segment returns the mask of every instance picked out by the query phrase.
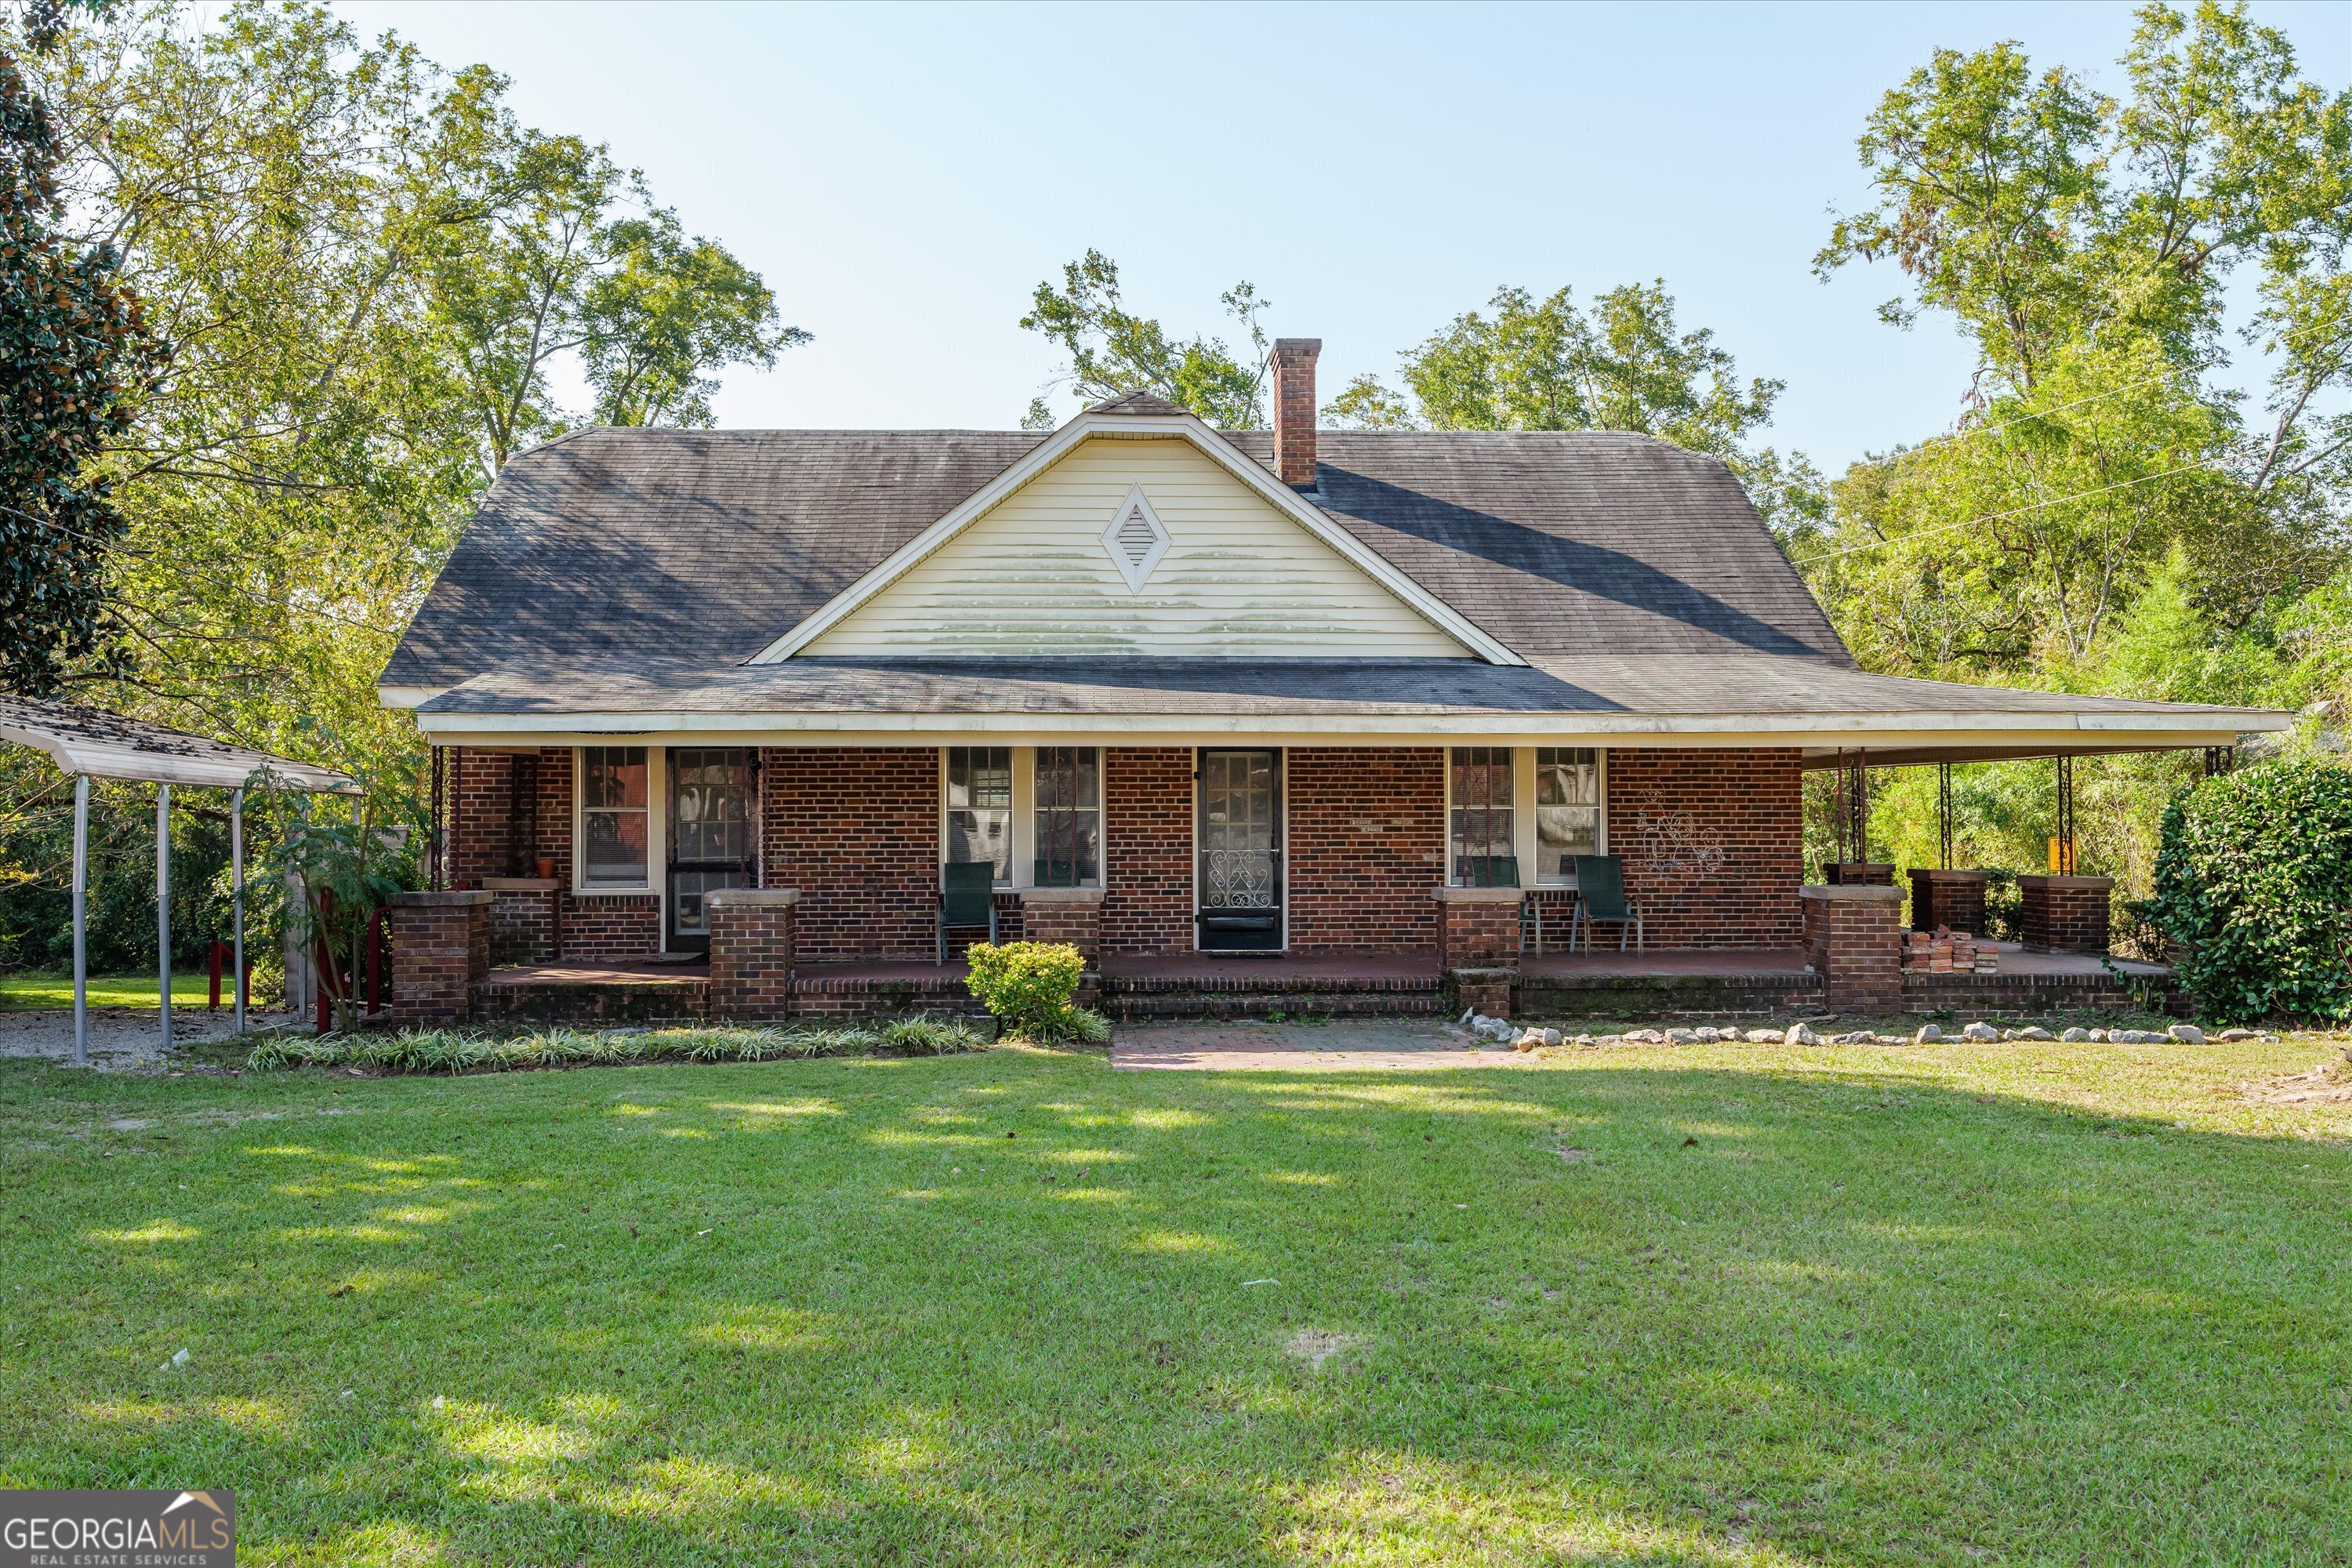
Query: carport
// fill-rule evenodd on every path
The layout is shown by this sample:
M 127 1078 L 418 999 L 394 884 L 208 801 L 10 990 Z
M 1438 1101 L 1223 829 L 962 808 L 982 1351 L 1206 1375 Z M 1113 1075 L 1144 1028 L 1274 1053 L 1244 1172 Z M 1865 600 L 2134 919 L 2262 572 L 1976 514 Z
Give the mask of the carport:
M 359 785 L 346 774 L 260 751 L 235 746 L 152 723 L 96 710 L 18 697 L 0 696 L 0 738 L 44 752 L 76 782 L 71 888 L 76 1064 L 86 1065 L 88 1058 L 86 915 L 89 780 L 96 777 L 156 784 L 158 941 L 160 1026 L 166 1050 L 172 1042 L 169 826 L 172 786 L 226 788 L 230 793 L 236 1025 L 241 1033 L 246 1024 L 243 806 L 246 788 L 258 779 L 278 788 L 309 793 L 357 793 Z

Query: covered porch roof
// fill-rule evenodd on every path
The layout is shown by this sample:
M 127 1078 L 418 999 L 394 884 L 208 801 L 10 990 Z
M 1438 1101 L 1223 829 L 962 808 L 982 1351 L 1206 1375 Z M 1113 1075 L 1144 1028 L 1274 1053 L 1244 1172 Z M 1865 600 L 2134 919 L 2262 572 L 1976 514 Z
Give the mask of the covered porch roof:
M 1867 750 L 1875 764 L 2229 746 L 2292 725 L 2287 712 L 2018 689 L 1874 675 L 1826 658 L 1780 657 L 1536 658 L 1514 667 L 1467 659 L 959 658 L 799 658 L 761 666 L 640 656 L 508 665 L 427 696 L 415 707 L 422 729 L 442 744 L 525 745 L 674 734 L 698 742 L 928 744 L 950 735 L 985 734 L 1003 742 L 1209 743 L 1241 736 L 1305 744 L 1440 743 L 1454 738 L 1526 744 L 1799 747 L 1811 765 L 1831 765 L 1840 751 Z

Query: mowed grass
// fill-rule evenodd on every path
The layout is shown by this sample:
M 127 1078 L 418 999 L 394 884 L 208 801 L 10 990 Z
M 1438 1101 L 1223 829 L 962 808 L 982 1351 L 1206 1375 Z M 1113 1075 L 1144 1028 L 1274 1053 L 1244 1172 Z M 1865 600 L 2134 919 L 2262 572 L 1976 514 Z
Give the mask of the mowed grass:
M 75 997 L 71 974 L 18 973 L 0 974 L 0 1011 L 70 1009 Z M 152 972 L 143 975 L 89 975 L 85 982 L 88 1005 L 94 1007 L 141 1007 L 152 1011 L 158 1009 L 161 987 L 158 976 Z M 200 967 L 194 973 L 175 973 L 172 980 L 174 1008 L 205 1007 L 210 993 L 209 973 Z M 222 983 L 222 1004 L 225 1009 L 234 1004 L 232 979 L 225 973 Z
M 0 1065 L 0 1485 L 233 1488 L 245 1563 L 2328 1563 L 2352 1555 L 2352 1110 L 2250 1104 L 2231 1085 L 2314 1066 L 2322 1046 L 1735 1048 L 1583 1054 L 1529 1070 L 1287 1075 L 1114 1074 L 1097 1058 L 1005 1050 L 977 1057 L 370 1079 L 320 1074 L 139 1079 Z

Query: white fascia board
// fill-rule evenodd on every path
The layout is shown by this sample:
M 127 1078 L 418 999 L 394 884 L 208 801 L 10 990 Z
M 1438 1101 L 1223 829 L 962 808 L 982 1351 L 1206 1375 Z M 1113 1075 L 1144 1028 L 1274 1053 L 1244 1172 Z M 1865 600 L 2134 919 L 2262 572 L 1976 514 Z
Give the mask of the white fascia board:
M 1062 427 L 787 633 L 746 661 L 756 666 L 789 659 L 941 546 L 1091 436 L 1177 436 L 1186 440 L 1429 621 L 1489 664 L 1520 666 L 1525 660 L 1364 545 L 1329 518 L 1194 416 L 1081 415 Z
M 2086 749 L 2139 742 L 2163 747 L 2234 744 L 2239 734 L 2286 729 L 2292 716 L 2263 713 L 2101 716 L 2101 723 L 2084 722 L 2084 715 L 2011 712 L 1770 715 L 1738 714 L 1539 714 L 1311 713 L 1255 715 L 821 712 L 791 711 L 499 714 L 422 714 L 419 721 L 429 739 L 453 743 L 528 745 L 584 736 L 588 744 L 614 736 L 724 735 L 740 744 L 787 736 L 827 742 L 934 743 L 942 736 L 989 735 L 1014 744 L 1018 736 L 1175 743 L 1186 737 L 1315 737 L 1326 742 L 1430 743 L 1467 736 L 1496 743 L 1801 744 L 1809 737 L 1849 747 L 1958 743 L 2059 744 L 2074 735 Z
M 413 710 L 440 695 L 449 688 L 440 687 L 379 685 L 376 689 L 380 706 L 394 710 Z

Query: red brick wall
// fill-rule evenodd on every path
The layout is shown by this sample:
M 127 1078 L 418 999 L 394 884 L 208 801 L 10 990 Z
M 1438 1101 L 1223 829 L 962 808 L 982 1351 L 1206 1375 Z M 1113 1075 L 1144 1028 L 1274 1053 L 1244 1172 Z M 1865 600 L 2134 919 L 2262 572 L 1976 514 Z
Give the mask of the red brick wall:
M 1437 910 L 1431 890 L 1444 882 L 1444 752 L 1441 749 L 1293 749 L 1286 755 L 1289 931 L 1291 949 L 1430 949 L 1437 945 Z
M 1509 891 L 1465 889 L 1454 891 L 1473 896 L 1432 900 L 1432 906 L 1441 916 L 1439 963 L 1445 971 L 1517 966 L 1521 955 L 1521 898 Z
M 1809 959 L 1824 984 L 1824 999 L 1831 1008 L 1852 1013 L 1892 1013 L 1903 1009 L 1901 892 L 1889 887 L 1819 888 L 1802 897 L 1801 922 Z
M 1613 749 L 1606 759 L 1609 849 L 1624 859 L 1627 892 L 1643 912 L 1647 943 L 1665 947 L 1798 947 L 1803 937 L 1797 894 L 1802 879 L 1799 752 L 1795 750 Z
M 1187 952 L 1194 950 L 1192 855 L 1193 752 L 1188 748 L 1109 749 L 1105 752 L 1105 895 L 1100 925 L 1102 947 L 1106 952 Z
M 935 955 L 940 853 L 939 752 L 928 747 L 887 748 L 771 748 L 763 752 L 765 885 L 801 891 L 795 923 L 795 949 L 803 963 L 888 959 L 930 962 Z
M 393 897 L 390 912 L 394 1022 L 404 1026 L 431 1026 L 467 1022 L 473 1017 L 476 989 L 489 971 L 488 893 L 406 892 Z
M 2063 952 L 2105 954 L 2110 945 L 2110 903 L 2114 883 L 2110 879 L 2088 877 L 2021 876 L 2018 880 L 2021 897 L 2021 933 L 2025 945 Z
M 460 887 L 478 887 L 484 877 L 511 875 L 512 755 L 468 748 L 453 748 L 454 838 L 451 878 Z
M 711 939 L 707 1007 L 711 1021 L 774 1022 L 787 1018 L 792 1013 L 792 973 L 794 959 L 795 907 L 775 893 L 736 892 L 713 895 L 708 903 Z
M 561 935 L 561 952 L 564 962 L 600 963 L 633 961 L 658 955 L 661 943 L 659 899 L 652 893 L 567 897 Z

